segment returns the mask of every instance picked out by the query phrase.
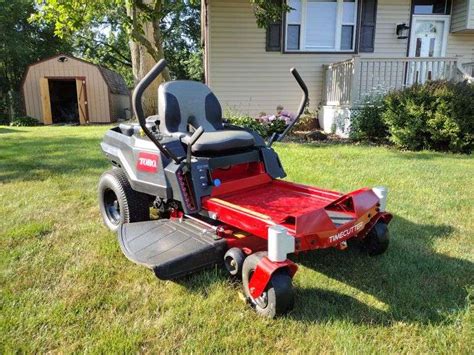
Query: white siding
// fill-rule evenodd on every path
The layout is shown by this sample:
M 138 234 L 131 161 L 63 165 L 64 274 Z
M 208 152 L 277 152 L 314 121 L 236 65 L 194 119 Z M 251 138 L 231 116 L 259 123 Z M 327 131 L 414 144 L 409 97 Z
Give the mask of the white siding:
M 455 0 L 452 7 L 451 26 L 451 31 L 456 32 L 465 30 L 467 25 L 467 19 L 468 11 L 467 13 L 468 0 Z
M 296 110 L 301 94 L 299 88 L 289 72 L 290 67 L 295 66 L 306 81 L 310 92 L 310 105 L 314 111 L 321 100 L 323 65 L 351 58 L 352 54 L 285 54 L 265 51 L 265 31 L 257 27 L 249 0 L 210 0 L 209 9 L 209 84 L 223 104 L 224 108 L 237 110 L 244 113 L 254 115 L 260 112 L 273 113 L 279 104 L 292 111 Z M 407 40 L 398 40 L 395 32 L 397 23 L 405 22 L 409 24 L 410 12 L 410 0 L 379 0 L 375 43 L 376 53 L 362 54 L 364 56 L 380 56 L 401 57 L 406 56 Z
M 469 10 L 468 25 L 468 29 L 474 30 L 474 0 L 469 0 L 470 5 L 469 6 Z
M 23 86 L 26 114 L 39 120 L 42 121 L 42 108 L 40 94 L 39 79 L 45 77 L 85 77 L 88 103 L 89 122 L 93 123 L 110 122 L 108 91 L 108 87 L 103 78 L 99 70 L 96 66 L 70 57 L 64 62 L 60 62 L 55 57 L 48 60 L 40 62 L 29 67 Z
M 321 100 L 323 65 L 349 59 L 353 54 L 324 54 L 320 53 L 304 54 L 286 54 L 265 51 L 265 31 L 257 27 L 249 0 L 209 0 L 208 16 L 209 20 L 208 63 L 208 83 L 215 92 L 225 109 L 231 109 L 254 116 L 260 112 L 274 113 L 277 105 L 282 104 L 287 110 L 296 111 L 300 97 L 300 90 L 288 71 L 295 65 L 307 83 L 310 93 L 310 108 L 315 111 Z M 375 53 L 361 53 L 362 57 L 372 56 L 377 57 L 406 57 L 408 40 L 396 38 L 396 25 L 400 23 L 410 23 L 411 0 L 379 0 L 378 5 L 375 44 Z M 470 34 L 449 34 L 447 56 L 464 55 L 466 60 L 474 60 L 474 36 Z
M 474 33 L 466 33 L 463 32 L 459 33 L 454 33 L 449 35 L 448 37 L 447 56 L 462 56 L 461 61 L 465 61 L 470 62 L 474 61 Z
M 458 32 L 462 31 L 467 32 L 474 33 L 474 0 L 455 0 L 452 7 L 451 30 L 453 32 Z

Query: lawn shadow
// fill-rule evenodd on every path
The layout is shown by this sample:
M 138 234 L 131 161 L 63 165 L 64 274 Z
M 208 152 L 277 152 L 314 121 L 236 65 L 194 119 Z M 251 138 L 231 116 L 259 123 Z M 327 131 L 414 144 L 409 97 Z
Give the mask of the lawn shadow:
M 346 251 L 330 249 L 316 251 L 303 255 L 291 257 L 295 262 L 368 294 L 380 303 L 384 304 L 383 308 L 371 306 L 349 295 L 325 289 L 323 284 L 312 287 L 295 287 L 296 302 L 294 310 L 287 316 L 291 319 L 306 322 L 346 321 L 356 324 L 368 324 L 389 325 L 396 321 L 426 324 L 436 324 L 450 322 L 453 313 L 459 312 L 466 307 L 467 287 L 473 284 L 474 266 L 471 262 L 436 253 L 433 249 L 433 244 L 437 238 L 449 238 L 455 229 L 448 225 L 431 225 L 417 224 L 396 215 L 391 225 L 391 244 L 388 251 L 383 255 L 375 257 L 369 257 L 358 248 L 350 248 Z M 206 296 L 212 284 L 229 280 L 225 271 L 217 268 L 197 273 L 175 281 L 191 292 Z M 242 288 L 239 282 L 235 287 L 237 292 Z
M 102 156 L 100 151 L 99 140 L 95 138 L 61 137 L 50 137 L 43 139 L 39 138 L 34 139 L 28 138 L 29 139 L 21 138 L 17 140 L 12 139 L 2 143 L 2 153 L 0 161 L 0 182 L 4 183 L 18 180 L 25 181 L 42 180 L 55 175 L 72 175 L 97 173 L 108 165 L 106 159 Z
M 466 307 L 467 287 L 473 284 L 474 264 L 466 260 L 458 259 L 436 253 L 431 246 L 437 238 L 449 238 L 454 229 L 447 225 L 430 225 L 416 224 L 403 218 L 396 216 L 391 225 L 391 244 L 388 251 L 383 256 L 369 257 L 357 248 L 351 248 L 344 253 L 333 249 L 318 251 L 294 258 L 296 262 L 368 294 L 387 305 L 389 309 L 386 313 L 368 309 L 346 295 L 330 294 L 330 304 L 334 304 L 334 313 L 329 315 L 330 318 L 342 318 L 357 322 L 366 319 L 361 314 L 361 308 L 371 322 L 384 324 L 394 320 L 421 323 L 442 323 L 448 321 L 451 314 Z M 290 317 L 307 321 L 322 320 L 317 308 L 330 309 L 316 302 L 316 309 L 310 313 L 304 310 L 307 304 L 314 303 L 314 298 L 322 300 L 326 292 L 318 289 L 303 290 L 297 302 L 297 307 Z M 337 310 L 342 307 L 343 313 Z
M 0 134 L 16 133 L 21 131 L 19 130 L 10 128 L 2 127 L 0 125 Z M 27 132 L 29 131 L 23 130 L 21 130 L 22 134 L 23 132 Z
M 403 159 L 412 160 L 424 160 L 447 159 L 445 158 L 454 159 L 465 159 L 469 157 L 468 155 L 464 154 L 455 154 L 447 152 L 424 151 L 413 152 L 413 151 L 407 152 L 409 151 L 399 151 L 398 156 Z
M 307 323 L 324 323 L 330 321 L 346 321 L 353 324 L 371 324 L 386 325 L 390 324 L 390 318 L 386 312 L 370 306 L 362 302 L 351 296 L 336 292 L 319 288 L 295 288 L 295 308 L 287 316 L 288 318 Z

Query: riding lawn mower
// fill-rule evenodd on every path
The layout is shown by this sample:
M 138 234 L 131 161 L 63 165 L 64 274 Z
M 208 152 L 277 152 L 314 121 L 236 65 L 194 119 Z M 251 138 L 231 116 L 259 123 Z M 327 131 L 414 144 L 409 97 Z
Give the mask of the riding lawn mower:
M 127 258 L 154 271 L 157 277 L 164 280 L 173 280 L 209 267 L 223 264 L 230 275 L 241 279 L 246 300 L 260 314 L 271 318 L 288 312 L 293 308 L 294 300 L 292 281 L 298 267 L 288 256 L 323 248 L 346 249 L 349 239 L 359 241 L 369 255 L 380 255 L 387 249 L 389 240 L 388 225 L 392 217 L 385 209 L 387 194 L 386 188 L 364 188 L 345 194 L 281 180 L 287 176 L 277 154 L 272 148 L 272 143 L 282 140 L 298 120 L 308 103 L 308 89 L 296 69 L 290 70 L 304 93 L 295 120 L 280 134 L 275 134 L 267 141 L 250 129 L 229 124 L 223 119 L 221 107 L 216 97 L 206 85 L 192 81 L 172 81 L 161 84 L 158 90 L 158 115 L 145 118 L 141 102 L 143 92 L 160 75 L 167 63 L 161 59 L 138 85 L 133 93 L 133 108 L 139 124 L 121 124 L 107 132 L 100 146 L 114 167 L 102 175 L 99 184 L 99 200 L 101 213 L 106 226 L 117 233 L 121 249 Z M 152 219 L 150 211 L 156 211 Z

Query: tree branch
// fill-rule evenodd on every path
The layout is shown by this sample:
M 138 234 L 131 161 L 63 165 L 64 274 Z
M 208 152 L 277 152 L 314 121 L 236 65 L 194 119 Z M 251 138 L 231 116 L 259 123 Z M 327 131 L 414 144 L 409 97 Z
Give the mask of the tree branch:
M 103 45 L 111 49 L 116 54 L 122 58 L 122 60 L 120 60 L 116 58 L 115 59 L 125 65 L 130 67 L 132 66 L 131 59 L 131 58 L 124 55 L 114 46 L 106 42 L 99 40 L 94 39 L 93 41 L 97 44 L 94 48 L 96 49 L 97 48 L 99 44 Z M 91 39 L 84 36 L 78 34 L 77 37 L 83 39 L 85 42 L 85 46 L 89 48 L 93 48 L 90 46 L 87 42 Z

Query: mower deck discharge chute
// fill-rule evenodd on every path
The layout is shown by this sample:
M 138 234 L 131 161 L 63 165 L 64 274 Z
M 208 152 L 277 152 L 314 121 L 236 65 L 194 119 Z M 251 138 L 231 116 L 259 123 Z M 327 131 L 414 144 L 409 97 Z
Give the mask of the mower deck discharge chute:
M 280 180 L 286 176 L 277 154 L 271 147 L 273 142 L 282 140 L 302 114 L 308 99 L 308 90 L 295 68 L 291 71 L 304 93 L 296 119 L 282 134 L 272 136 L 267 144 L 256 132 L 223 122 L 221 107 L 216 97 L 205 84 L 189 81 L 175 81 L 162 84 L 159 89 L 159 115 L 145 119 L 141 104 L 141 98 L 144 91 L 166 66 L 162 59 L 136 87 L 133 98 L 134 110 L 140 124 L 121 125 L 108 131 L 101 144 L 102 149 L 115 168 L 102 175 L 99 185 L 99 202 L 105 224 L 117 234 L 122 251 L 130 260 L 149 268 L 161 279 L 175 279 L 207 267 L 223 263 L 230 274 L 241 278 L 246 298 L 259 314 L 270 317 L 287 313 L 294 305 L 292 279 L 298 268 L 287 255 L 323 248 L 334 247 L 345 250 L 348 239 L 357 239 L 370 255 L 382 254 L 388 247 L 388 225 L 392 216 L 385 211 L 386 188 L 362 189 L 344 194 Z M 151 206 L 158 212 L 158 219 L 150 219 Z

